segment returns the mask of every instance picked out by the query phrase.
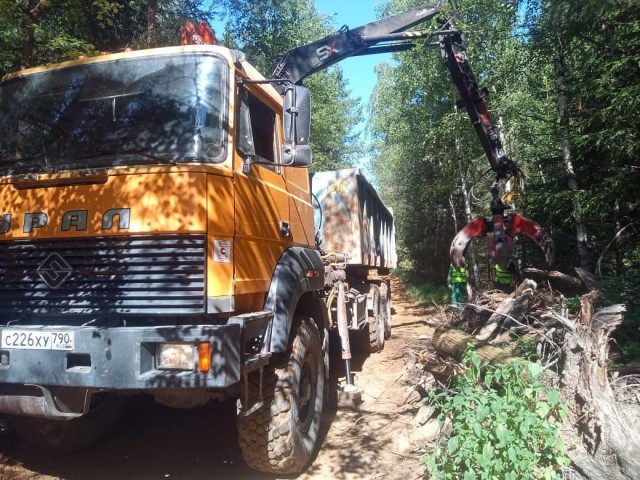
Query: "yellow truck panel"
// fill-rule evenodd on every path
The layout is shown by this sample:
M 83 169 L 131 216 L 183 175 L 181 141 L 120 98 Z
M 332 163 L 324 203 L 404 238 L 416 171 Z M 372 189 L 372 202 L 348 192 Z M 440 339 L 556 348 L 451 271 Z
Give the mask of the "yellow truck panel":
M 136 174 L 120 175 L 106 174 L 95 177 L 91 184 L 74 184 L 87 181 L 81 176 L 60 179 L 57 186 L 55 180 L 45 178 L 41 181 L 15 179 L 4 184 L 0 190 L 0 202 L 6 206 L 3 214 L 10 214 L 10 224 L 4 226 L 0 239 L 68 237 L 144 233 L 206 232 L 207 205 L 205 196 L 206 173 L 183 171 L 158 174 Z

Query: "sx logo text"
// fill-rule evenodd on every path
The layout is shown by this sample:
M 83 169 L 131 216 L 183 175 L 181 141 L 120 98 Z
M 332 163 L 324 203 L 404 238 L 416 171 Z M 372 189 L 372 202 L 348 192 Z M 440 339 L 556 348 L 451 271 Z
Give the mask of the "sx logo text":
M 323 61 L 328 59 L 330 57 L 335 53 L 339 53 L 340 51 L 339 50 L 335 48 L 335 39 L 334 42 L 330 45 L 324 45 L 316 49 L 316 53 L 319 58 L 319 59 Z

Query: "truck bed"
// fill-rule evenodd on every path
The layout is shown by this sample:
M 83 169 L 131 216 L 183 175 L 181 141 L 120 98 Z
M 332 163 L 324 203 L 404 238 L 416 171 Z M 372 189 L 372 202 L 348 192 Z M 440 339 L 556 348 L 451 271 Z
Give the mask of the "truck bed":
M 340 170 L 314 173 L 311 177 L 314 211 L 316 227 L 321 230 L 324 240 L 322 247 L 327 252 L 349 253 L 349 264 L 370 267 L 376 267 L 381 270 L 396 268 L 395 228 L 392 211 L 384 205 L 375 189 L 364 177 L 359 169 L 344 169 Z

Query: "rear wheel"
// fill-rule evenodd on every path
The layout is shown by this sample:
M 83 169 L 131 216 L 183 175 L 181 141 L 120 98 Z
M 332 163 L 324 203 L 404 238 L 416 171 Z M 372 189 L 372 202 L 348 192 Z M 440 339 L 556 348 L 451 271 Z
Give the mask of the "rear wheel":
M 263 404 L 248 415 L 239 414 L 237 420 L 239 441 L 243 457 L 250 467 L 267 473 L 292 474 L 300 472 L 308 465 L 316 448 L 323 405 L 323 395 L 325 383 L 322 344 L 318 330 L 312 318 L 297 318 L 297 328 L 288 358 L 273 359 L 263 370 Z M 260 400 L 260 372 L 252 372 L 249 376 L 249 405 L 242 406 L 247 409 Z
M 383 282 L 380 287 L 381 305 L 381 311 L 384 318 L 384 335 L 385 339 L 390 338 L 391 334 L 391 290 L 388 284 Z
M 18 435 L 30 444 L 40 449 L 61 452 L 72 452 L 85 450 L 91 447 L 108 434 L 113 428 L 124 411 L 125 403 L 125 398 L 115 393 L 108 392 L 92 394 L 90 409 L 85 415 L 71 420 L 54 420 L 35 417 L 15 416 L 12 421 Z
M 371 314 L 368 318 L 369 336 L 369 351 L 372 352 L 380 351 L 384 348 L 385 340 L 385 330 L 384 319 L 382 314 L 380 288 L 376 285 L 371 285 L 372 305 L 372 310 Z

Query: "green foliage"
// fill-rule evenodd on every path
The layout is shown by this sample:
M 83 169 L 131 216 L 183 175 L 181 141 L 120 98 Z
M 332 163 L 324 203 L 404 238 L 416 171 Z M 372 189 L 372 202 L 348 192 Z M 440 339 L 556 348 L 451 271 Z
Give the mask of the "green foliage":
M 444 278 L 441 284 L 426 283 L 416 276 L 414 270 L 403 268 L 398 268 L 393 270 L 393 275 L 399 278 L 405 286 L 407 296 L 412 300 L 425 305 L 440 304 L 446 304 L 449 300 L 449 292 L 446 286 L 446 281 Z
M 425 283 L 424 284 L 414 285 L 410 284 L 406 286 L 406 292 L 410 299 L 426 305 L 431 305 L 434 303 L 442 305 L 447 303 L 449 294 L 448 289 L 442 285 L 436 285 Z
M 220 6 L 221 0 L 173 0 L 169 2 L 158 2 L 154 18 L 148 18 L 149 0 L 112 1 L 108 0 L 82 1 L 78 0 L 0 0 L 0 53 L 0 77 L 23 66 L 32 66 L 72 59 L 80 55 L 93 55 L 101 51 L 117 51 L 126 47 L 143 48 L 154 46 L 176 45 L 179 41 L 176 28 L 187 18 L 198 20 L 211 18 Z M 29 30 L 33 29 L 33 38 L 29 41 Z M 31 45 L 25 50 L 25 41 Z M 150 23 L 155 26 L 149 31 Z
M 437 446 L 434 452 L 424 458 L 432 479 L 509 479 L 518 480 L 559 478 L 557 470 L 564 465 L 569 465 L 559 434 L 558 421 L 566 417 L 567 411 L 558 391 L 544 387 L 538 379 L 540 371 L 536 364 L 525 365 L 518 363 L 494 367 L 482 364 L 478 354 L 469 350 L 462 361 L 467 368 L 464 374 L 457 375 L 454 380 L 453 393 L 430 391 L 430 398 L 439 409 L 441 422 L 448 418 L 452 423 L 452 430 L 447 442 Z
M 433 283 L 443 280 L 449 267 L 448 252 L 451 241 L 457 230 L 474 216 L 490 214 L 487 194 L 493 177 L 486 174 L 489 164 L 465 112 L 456 110 L 457 93 L 437 48 L 416 49 L 394 55 L 394 64 L 384 64 L 377 69 L 378 81 L 370 105 L 375 144 L 374 163 L 384 195 L 394 209 L 399 239 L 398 248 L 401 261 L 408 261 L 415 273 Z M 500 80 L 498 53 L 516 42 L 510 35 L 516 18 L 513 2 L 482 2 L 466 0 L 455 4 L 459 8 L 458 23 L 466 30 L 470 57 L 476 76 L 484 82 L 491 84 Z M 398 12 L 425 2 L 396 0 L 388 3 L 383 10 L 385 14 Z M 462 179 L 479 200 L 471 205 L 469 216 L 465 214 Z M 493 99 L 490 106 L 494 108 L 501 103 Z M 437 30 L 436 23 L 425 28 Z
M 577 296 L 570 297 L 565 300 L 565 304 L 571 314 L 577 314 L 579 313 L 581 308 L 580 297 L 579 295 L 575 295 Z
M 462 0 L 456 2 L 458 26 L 464 31 L 469 47 L 469 58 L 477 79 L 489 89 L 488 105 L 493 122 L 497 124 L 508 156 L 522 167 L 527 177 L 527 196 L 515 203 L 515 211 L 539 222 L 554 237 L 557 255 L 556 269 L 570 273 L 579 262 L 576 235 L 577 221 L 587 226 L 587 245 L 594 259 L 603 251 L 602 273 L 609 277 L 640 269 L 640 174 L 638 170 L 640 117 L 633 114 L 640 106 L 640 3 L 636 0 L 552 0 L 492 1 Z M 487 192 L 492 176 L 483 174 L 489 166 L 465 114 L 453 110 L 457 96 L 436 49 L 417 49 L 395 55 L 393 63 L 378 68 L 378 83 L 370 104 L 373 130 L 375 134 L 374 164 L 384 193 L 395 210 L 401 260 L 424 278 L 436 282 L 448 269 L 447 252 L 455 231 L 466 223 L 461 177 L 472 191 L 471 216 L 489 214 Z M 556 52 L 562 48 L 569 119 L 569 152 L 564 152 L 557 109 L 558 95 Z M 523 264 L 543 265 L 543 257 L 532 243 L 521 238 L 518 253 Z M 424 2 L 395 0 L 383 6 L 382 13 L 397 12 Z M 564 154 L 572 156 L 578 191 L 569 190 Z
M 524 358 L 530 361 L 536 361 L 539 357 L 537 351 L 538 337 L 535 335 L 526 335 L 518 338 L 513 342 L 513 346 L 512 350 L 513 354 L 519 357 Z
M 614 331 L 613 335 L 626 359 L 629 360 L 640 357 L 640 271 L 630 271 L 619 277 L 608 277 L 602 281 L 602 288 L 605 293 L 608 302 L 613 303 L 624 303 L 627 310 L 625 313 L 623 323 Z

